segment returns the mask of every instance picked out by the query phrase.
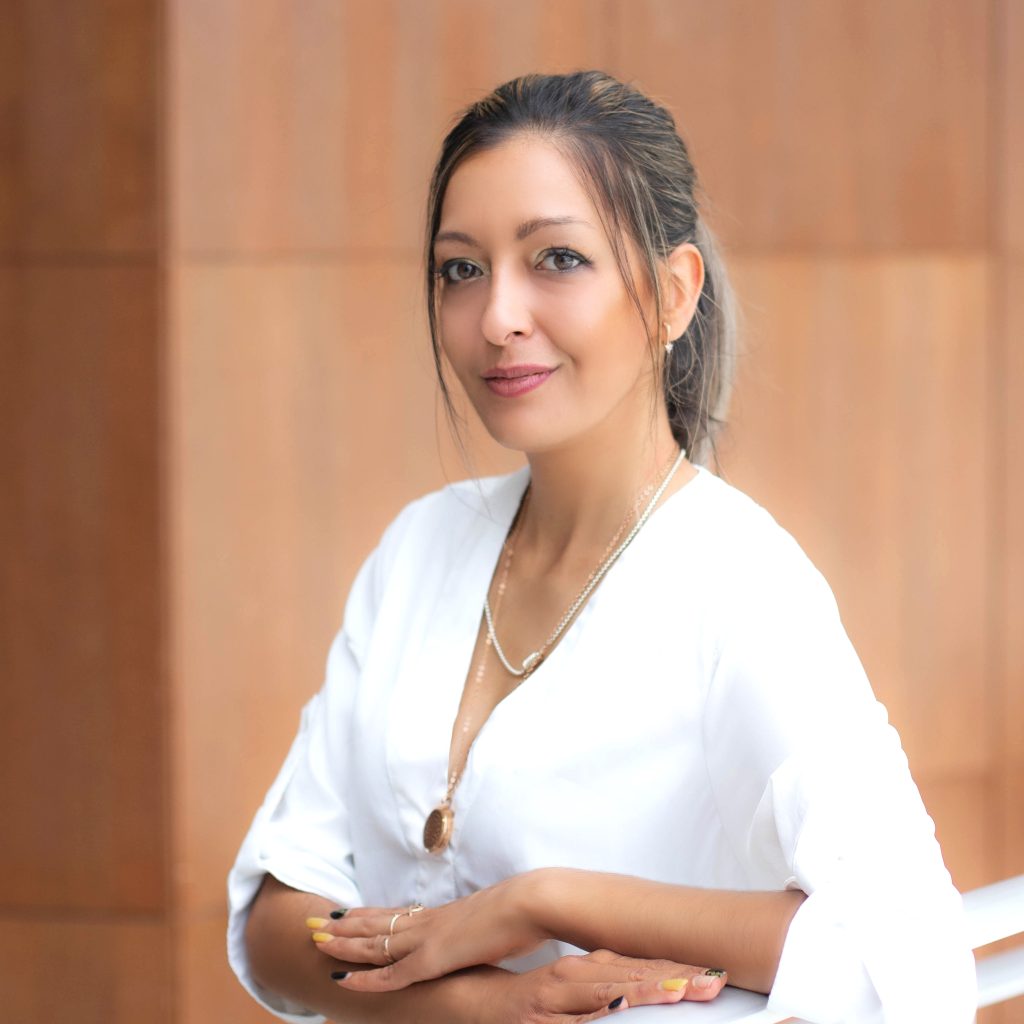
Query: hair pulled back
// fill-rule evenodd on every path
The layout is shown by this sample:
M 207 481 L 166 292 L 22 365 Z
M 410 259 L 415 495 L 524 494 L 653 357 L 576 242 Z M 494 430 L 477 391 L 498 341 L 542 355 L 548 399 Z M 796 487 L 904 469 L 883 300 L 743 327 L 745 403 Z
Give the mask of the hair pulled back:
M 714 440 L 725 422 L 735 363 L 736 330 L 734 297 L 713 236 L 701 217 L 697 203 L 698 185 L 694 168 L 671 113 L 632 86 L 596 69 L 563 74 L 529 74 L 506 82 L 466 109 L 444 140 L 431 182 L 427 205 L 426 274 L 428 318 L 435 364 L 446 409 L 454 421 L 452 399 L 444 376 L 438 327 L 438 296 L 433 251 L 446 190 L 455 170 L 472 154 L 491 149 L 520 134 L 531 134 L 551 142 L 574 168 L 603 221 L 623 281 L 639 313 L 657 366 L 663 302 L 657 266 L 680 244 L 691 243 L 700 251 L 705 267 L 703 287 L 692 319 L 664 362 L 663 385 L 672 434 L 694 462 L 707 463 L 708 449 L 717 456 Z M 641 272 L 655 301 L 655 321 L 649 323 L 627 262 L 626 236 L 641 254 Z

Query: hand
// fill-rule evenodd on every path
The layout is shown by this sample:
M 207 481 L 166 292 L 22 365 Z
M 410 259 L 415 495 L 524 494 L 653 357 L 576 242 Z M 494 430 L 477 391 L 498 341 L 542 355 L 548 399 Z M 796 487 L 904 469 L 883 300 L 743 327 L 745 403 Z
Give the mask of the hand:
M 364 907 L 350 910 L 339 920 L 312 919 L 313 938 L 320 950 L 341 961 L 380 965 L 380 969 L 352 972 L 342 983 L 344 988 L 361 991 L 392 991 L 420 981 L 441 977 L 460 969 L 481 964 L 494 964 L 508 958 L 526 955 L 549 938 L 531 916 L 529 908 L 536 905 L 530 873 L 510 877 L 497 884 L 441 906 L 411 912 L 409 907 L 385 908 Z
M 716 997 L 727 981 L 721 972 L 705 973 L 704 969 L 663 960 L 647 960 L 624 957 L 607 950 L 599 950 L 583 956 L 566 956 L 524 974 L 508 974 L 495 981 L 496 988 L 481 1018 L 489 1024 L 582 1024 L 634 1006 L 683 1001 L 708 1001 Z

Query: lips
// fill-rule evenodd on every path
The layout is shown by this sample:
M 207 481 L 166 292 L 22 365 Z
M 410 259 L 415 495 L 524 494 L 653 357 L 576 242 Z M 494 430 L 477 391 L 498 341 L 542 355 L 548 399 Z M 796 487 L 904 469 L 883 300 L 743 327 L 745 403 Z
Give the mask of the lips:
M 482 375 L 487 386 L 494 393 L 503 397 L 515 397 L 534 390 L 546 381 L 556 368 L 531 364 L 524 364 L 510 367 L 495 367 L 488 370 Z

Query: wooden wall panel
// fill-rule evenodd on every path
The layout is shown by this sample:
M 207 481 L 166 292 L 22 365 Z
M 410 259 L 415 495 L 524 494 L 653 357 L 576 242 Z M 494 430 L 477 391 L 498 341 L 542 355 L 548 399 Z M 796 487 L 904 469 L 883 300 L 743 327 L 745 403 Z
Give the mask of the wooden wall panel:
M 495 2 L 424 4 L 416 0 L 390 0 L 373 4 L 312 0 L 299 6 L 282 0 L 209 0 L 203 3 L 170 3 L 171 150 L 173 215 L 170 230 L 175 246 L 188 252 L 319 251 L 351 246 L 379 253 L 419 254 L 427 183 L 438 143 L 453 112 L 506 77 L 543 67 L 596 63 L 604 56 L 605 23 L 590 16 L 595 4 L 580 0 L 553 5 L 537 0 L 511 5 Z
M 997 183 L 997 202 L 993 204 L 994 225 L 993 238 L 1007 252 L 1024 258 L 1024 176 L 1020 173 L 1024 164 L 1024 5 L 1018 0 L 998 0 L 995 6 L 997 19 L 997 48 L 994 57 L 994 66 L 998 76 L 996 85 L 997 133 L 996 164 L 991 171 Z
M 328 645 L 340 626 L 345 598 L 359 566 L 376 544 L 382 529 L 409 499 L 443 484 L 432 423 L 434 399 L 433 369 L 422 339 L 424 330 L 416 299 L 419 272 L 413 261 L 354 258 L 319 264 L 192 264 L 175 273 L 177 340 L 171 360 L 172 456 L 174 601 L 177 738 L 174 758 L 184 905 L 206 911 L 223 906 L 224 876 L 250 818 L 295 732 L 299 707 L 321 685 Z
M 0 990 L 3 994 L 3 1020 L 23 1024 L 108 1024 L 170 1024 L 174 1020 L 171 970 L 171 937 L 167 925 L 146 919 L 110 921 L 99 918 L 57 918 L 30 920 L 20 916 L 0 915 Z
M 936 824 L 936 835 L 942 849 L 944 860 L 956 886 L 963 892 L 988 883 L 999 876 L 997 848 L 998 820 L 1001 812 L 999 792 L 991 785 L 991 777 L 987 774 L 972 778 L 964 775 L 940 782 L 925 782 L 919 786 L 926 808 Z
M 256 1003 L 238 982 L 227 961 L 224 950 L 227 919 L 223 913 L 188 915 L 176 937 L 181 967 L 179 984 L 175 994 L 175 1024 L 269 1024 L 276 1019 Z
M 1002 333 L 1001 341 L 1002 435 L 1000 447 L 1004 460 L 1001 470 L 999 492 L 1002 498 L 1000 547 L 997 551 L 997 601 L 1000 649 L 996 656 L 1000 676 L 1001 738 L 1007 770 L 1019 782 L 1024 796 L 1024 625 L 1024 343 L 1024 259 L 1007 258 L 1001 279 Z M 1019 839 L 1007 849 L 1008 869 L 1024 873 L 1024 829 L 1011 830 Z M 1017 819 L 1024 819 L 1023 801 L 1018 807 Z
M 157 452 L 156 273 L 146 267 L 0 267 L 0 427 L 4 499 L 0 504 L 4 570 L 0 575 L 0 678 L 4 679 L 0 739 L 4 771 L 0 792 L 0 820 L 6 823 L 0 849 L 0 906 L 63 912 L 73 909 L 154 910 L 164 905 L 165 825 L 160 658 L 160 590 Z
M 437 414 L 417 269 L 428 170 L 452 115 L 501 81 L 523 72 L 605 65 L 668 101 L 693 149 L 729 250 L 750 327 L 725 470 L 790 529 L 833 584 L 848 629 L 904 740 L 954 876 L 963 888 L 1024 868 L 1024 366 L 1024 178 L 1024 4 L 930 0 L 721 0 L 523 0 L 383 0 L 166 0 L 11 0 L 0 37 L 0 476 L 0 630 L 0 821 L 8 822 L 0 852 L 0 991 L 12 1020 L 261 1021 L 223 962 L 223 878 L 252 811 L 292 735 L 301 702 L 317 687 L 352 575 L 385 524 L 407 499 L 468 472 Z M 502 472 L 519 459 L 482 443 L 476 469 Z M 54 912 L 60 912 L 61 972 L 53 977 Z M 983 1017 L 985 1024 L 1016 1020 L 1019 1004 Z
M 762 249 L 835 247 L 874 250 L 903 246 L 983 246 L 987 237 L 989 5 L 946 0 L 836 0 L 830 3 L 729 0 L 710 4 L 696 0 L 618 0 L 616 21 L 619 36 L 613 70 L 631 76 L 670 104 L 720 215 L 714 221 L 732 247 Z
M 153 252 L 159 215 L 156 198 L 157 89 L 160 66 L 156 60 L 162 3 L 157 0 L 91 0 L 87 3 L 69 3 L 58 0 L 12 0 L 4 4 L 0 37 L 0 102 L 4 159 L 0 161 L 0 253 L 72 253 L 82 255 Z
M 733 260 L 735 282 L 744 303 L 749 342 L 742 361 L 724 464 L 727 477 L 762 503 L 796 537 L 833 586 L 844 621 L 879 696 L 900 731 L 916 778 L 947 778 L 956 773 L 974 775 L 992 764 L 991 727 L 984 716 L 963 713 L 964 704 L 986 700 L 987 531 L 991 510 L 991 451 L 986 442 L 989 368 L 984 340 L 988 278 L 985 260 L 968 258 L 800 259 L 795 257 Z
M 999 641 L 996 659 L 999 671 L 1003 761 L 1000 777 L 1000 876 L 1024 874 L 1024 647 L 1024 413 L 1024 237 L 1024 182 L 1019 171 L 1024 161 L 1024 5 L 1017 0 L 1001 0 L 996 7 L 1000 18 L 999 57 L 996 67 L 999 88 L 997 162 L 992 174 L 999 185 L 998 204 L 994 206 L 994 238 L 1000 249 L 1001 262 L 996 299 L 999 308 L 1000 412 L 995 428 L 1003 461 L 1000 468 L 1001 530 L 996 552 Z M 1024 996 L 995 1009 L 983 1024 L 1014 1024 L 1024 1018 Z

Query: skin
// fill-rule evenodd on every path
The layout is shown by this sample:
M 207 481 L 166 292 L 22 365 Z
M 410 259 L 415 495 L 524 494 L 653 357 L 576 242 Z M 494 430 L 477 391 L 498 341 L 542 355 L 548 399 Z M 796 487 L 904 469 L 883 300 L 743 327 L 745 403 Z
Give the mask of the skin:
M 643 323 L 623 283 L 598 214 L 568 162 L 551 143 L 534 136 L 521 136 L 467 159 L 454 173 L 446 193 L 434 258 L 442 278 L 439 319 L 444 356 L 487 429 L 500 444 L 525 453 L 531 467 L 531 500 L 516 547 L 501 624 L 503 646 L 518 661 L 552 628 L 590 573 L 642 486 L 660 478 L 676 451 Z M 606 1005 L 621 994 L 627 1004 L 714 998 L 726 978 L 705 975 L 700 963 L 727 967 L 730 983 L 764 993 L 772 986 L 789 923 L 806 896 L 796 891 L 756 893 L 686 888 L 623 875 L 548 868 L 518 875 L 460 900 L 395 919 L 388 965 L 383 943 L 400 908 L 359 908 L 332 920 L 325 902 L 267 879 L 250 917 L 246 936 L 253 970 L 260 983 L 339 1020 L 477 1021 L 498 1024 L 585 1021 L 614 1012 Z M 682 244 L 658 268 L 668 337 L 679 338 L 692 317 L 703 282 L 703 261 L 694 245 Z M 487 966 L 533 949 L 553 938 L 596 952 L 518 975 Z M 553 371 L 538 388 L 514 398 L 495 394 L 485 380 L 492 369 L 530 364 Z M 508 694 L 509 681 L 493 670 L 483 691 L 490 708 Z M 684 459 L 662 500 L 687 484 L 697 471 Z M 655 321 L 652 290 L 635 275 L 649 323 Z M 630 268 L 641 266 L 636 248 L 627 241 Z M 328 978 L 338 969 L 351 972 L 343 979 Z M 673 990 L 658 984 L 676 978 Z

